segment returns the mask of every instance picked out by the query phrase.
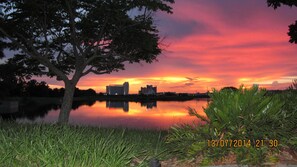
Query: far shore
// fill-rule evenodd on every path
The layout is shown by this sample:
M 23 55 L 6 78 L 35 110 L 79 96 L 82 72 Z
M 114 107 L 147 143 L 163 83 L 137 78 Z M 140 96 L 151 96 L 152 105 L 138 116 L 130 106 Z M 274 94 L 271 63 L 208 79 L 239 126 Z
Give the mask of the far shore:
M 74 97 L 74 101 L 90 101 L 88 100 L 95 101 L 127 101 L 136 102 L 155 101 L 186 101 L 196 99 L 209 99 L 209 95 L 191 96 L 168 96 L 162 95 L 156 96 L 136 95 L 99 95 L 95 96 Z M 57 104 L 61 104 L 62 102 L 62 97 L 9 97 L 4 99 L 7 99 L 5 100 L 18 101 L 33 101 L 40 104 L 50 104 L 48 103 Z

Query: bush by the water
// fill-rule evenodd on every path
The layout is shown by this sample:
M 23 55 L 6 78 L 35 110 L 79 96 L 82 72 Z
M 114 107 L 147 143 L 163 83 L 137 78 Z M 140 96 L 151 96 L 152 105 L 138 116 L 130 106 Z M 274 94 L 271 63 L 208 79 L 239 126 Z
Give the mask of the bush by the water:
M 224 89 L 220 91 L 214 90 L 211 96 L 212 100 L 204 110 L 207 116 L 207 118 L 197 113 L 194 108 L 189 108 L 189 113 L 206 122 L 204 125 L 198 125 L 194 126 L 186 125 L 172 128 L 168 137 L 167 141 L 176 145 L 176 150 L 181 155 L 196 156 L 203 155 L 204 159 L 202 163 L 206 164 L 214 160 L 218 160 L 224 157 L 232 155 L 236 157 L 237 164 L 261 164 L 265 162 L 273 162 L 277 161 L 276 153 L 283 147 L 296 147 L 296 101 L 292 100 L 296 97 L 294 93 L 290 91 L 280 95 L 267 95 L 267 91 L 259 88 L 255 86 L 249 89 L 247 89 L 242 86 L 237 90 Z

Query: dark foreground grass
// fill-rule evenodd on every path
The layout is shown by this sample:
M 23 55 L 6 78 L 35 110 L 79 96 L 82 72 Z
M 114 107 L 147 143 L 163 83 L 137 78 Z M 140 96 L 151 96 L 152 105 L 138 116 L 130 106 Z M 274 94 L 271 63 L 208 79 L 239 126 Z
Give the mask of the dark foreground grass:
M 148 160 L 154 157 L 160 159 L 168 158 L 168 147 L 163 140 L 167 132 L 163 131 L 134 130 L 120 129 L 111 129 L 91 127 L 84 127 L 63 125 L 29 124 L 22 124 L 3 122 L 0 125 L 0 166 L 94 166 L 105 167 L 148 166 Z

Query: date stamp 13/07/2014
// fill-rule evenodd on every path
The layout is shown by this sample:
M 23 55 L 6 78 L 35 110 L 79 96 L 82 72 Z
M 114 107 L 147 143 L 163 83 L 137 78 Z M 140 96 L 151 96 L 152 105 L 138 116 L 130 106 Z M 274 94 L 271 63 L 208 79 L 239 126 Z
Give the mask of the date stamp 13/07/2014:
M 279 145 L 279 141 L 275 139 L 266 140 L 264 139 L 254 140 L 252 141 L 248 139 L 242 140 L 240 139 L 236 140 L 226 139 L 218 140 L 210 139 L 212 140 L 207 140 L 207 146 L 210 147 L 227 147 L 232 148 L 232 147 L 236 148 L 243 147 L 255 147 L 257 148 L 265 146 L 272 147 L 276 147 Z

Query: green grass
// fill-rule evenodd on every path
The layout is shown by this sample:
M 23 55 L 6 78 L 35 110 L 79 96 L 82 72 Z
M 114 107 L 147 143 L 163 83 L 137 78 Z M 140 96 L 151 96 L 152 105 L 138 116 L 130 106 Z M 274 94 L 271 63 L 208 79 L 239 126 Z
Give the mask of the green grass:
M 148 166 L 148 159 L 155 157 L 161 160 L 169 156 L 167 145 L 165 145 L 164 138 L 167 132 L 163 131 L 134 130 L 122 129 L 111 129 L 91 127 L 83 127 L 63 125 L 27 124 L 22 124 L 3 122 L 0 125 L 0 166 L 88 166 L 111 167 L 124 167 L 133 165 L 138 166 Z

